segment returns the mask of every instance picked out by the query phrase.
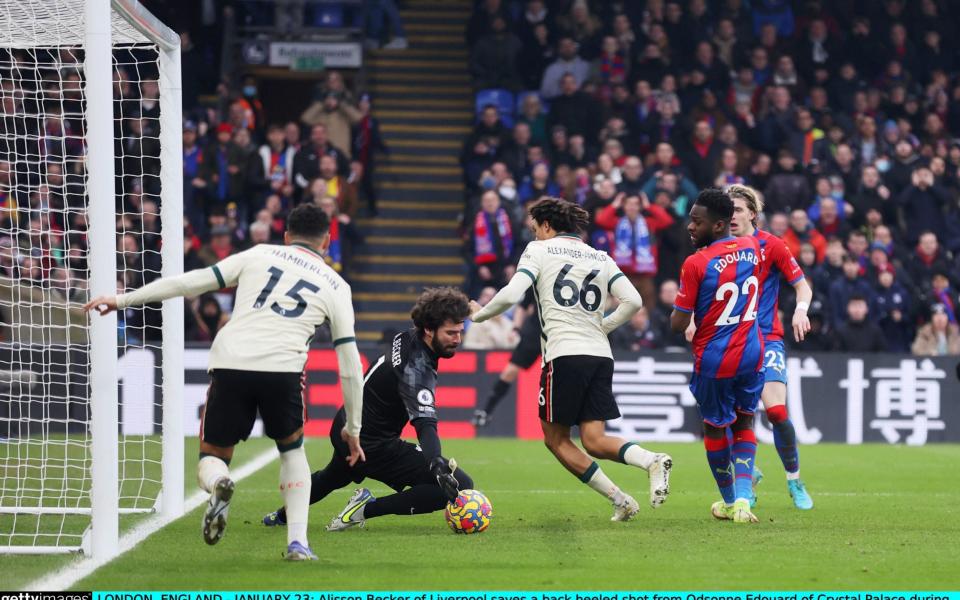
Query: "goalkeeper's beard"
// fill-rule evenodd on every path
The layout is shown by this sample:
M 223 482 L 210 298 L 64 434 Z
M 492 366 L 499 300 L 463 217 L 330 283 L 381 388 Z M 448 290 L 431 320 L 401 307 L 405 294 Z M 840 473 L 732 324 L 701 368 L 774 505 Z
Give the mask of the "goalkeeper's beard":
M 440 343 L 436 335 L 431 342 L 431 347 L 434 353 L 441 358 L 448 359 L 453 357 L 459 344 L 454 344 L 444 345 Z

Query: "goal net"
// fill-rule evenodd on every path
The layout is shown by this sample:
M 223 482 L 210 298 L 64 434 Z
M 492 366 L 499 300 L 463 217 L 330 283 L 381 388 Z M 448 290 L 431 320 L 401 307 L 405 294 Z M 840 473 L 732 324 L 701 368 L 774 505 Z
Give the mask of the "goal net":
M 183 509 L 182 413 L 173 386 L 182 387 L 182 301 L 173 301 L 119 313 L 115 319 L 83 314 L 81 305 L 95 295 L 126 291 L 182 270 L 182 238 L 179 51 L 177 36 L 131 0 L 0 0 L 0 552 L 39 553 L 86 551 L 115 553 L 118 529 L 138 518 L 134 515 L 162 510 L 172 517 Z

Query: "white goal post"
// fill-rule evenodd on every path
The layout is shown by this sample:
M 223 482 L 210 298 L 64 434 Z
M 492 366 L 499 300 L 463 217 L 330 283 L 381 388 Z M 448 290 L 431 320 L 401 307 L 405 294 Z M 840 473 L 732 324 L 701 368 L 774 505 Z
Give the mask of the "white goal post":
M 183 299 L 103 317 L 84 315 L 80 308 L 87 298 L 138 287 L 158 277 L 178 275 L 183 269 L 182 99 L 179 37 L 135 0 L 0 0 L 0 553 L 35 554 L 82 552 L 106 559 L 118 553 L 121 520 L 159 511 L 168 520 L 184 512 L 183 351 Z M 149 380 L 125 376 L 125 365 L 133 365 L 156 374 Z

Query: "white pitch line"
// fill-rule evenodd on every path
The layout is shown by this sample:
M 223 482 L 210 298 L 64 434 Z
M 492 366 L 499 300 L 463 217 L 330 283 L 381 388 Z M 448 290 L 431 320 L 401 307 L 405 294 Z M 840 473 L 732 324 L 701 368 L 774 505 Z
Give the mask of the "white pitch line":
M 119 537 L 119 553 L 110 559 L 79 558 L 57 571 L 27 584 L 23 589 L 24 591 L 35 590 L 63 591 L 68 589 L 76 583 L 96 570 L 132 549 L 151 535 L 176 519 L 170 519 L 158 514 L 148 518 Z M 276 459 L 280 455 L 274 447 L 258 455 L 231 472 L 231 478 L 236 482 L 243 480 Z M 185 515 L 208 501 L 209 494 L 203 491 L 198 491 L 185 500 Z

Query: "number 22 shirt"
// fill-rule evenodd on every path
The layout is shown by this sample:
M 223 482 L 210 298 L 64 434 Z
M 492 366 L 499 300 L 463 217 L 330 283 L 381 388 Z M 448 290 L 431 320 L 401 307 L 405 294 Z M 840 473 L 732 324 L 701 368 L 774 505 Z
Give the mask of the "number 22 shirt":
M 542 327 L 541 341 L 544 362 L 548 362 L 560 356 L 584 355 L 613 358 L 609 342 L 601 327 L 610 283 L 624 274 L 607 254 L 584 243 L 578 236 L 563 234 L 547 240 L 532 241 L 528 244 L 517 266 L 517 272 L 527 275 L 532 281 Z
M 723 237 L 688 257 L 683 264 L 679 291 L 674 306 L 676 310 L 695 313 L 696 334 L 693 339 L 694 372 L 709 378 L 728 378 L 759 371 L 763 355 L 763 343 L 757 320 L 761 278 L 764 266 L 759 243 L 755 237 Z

